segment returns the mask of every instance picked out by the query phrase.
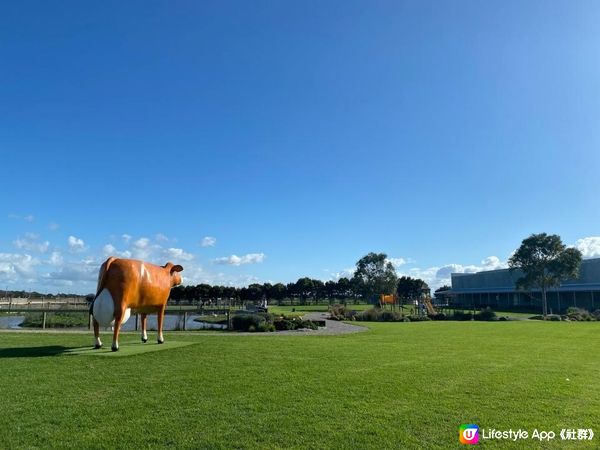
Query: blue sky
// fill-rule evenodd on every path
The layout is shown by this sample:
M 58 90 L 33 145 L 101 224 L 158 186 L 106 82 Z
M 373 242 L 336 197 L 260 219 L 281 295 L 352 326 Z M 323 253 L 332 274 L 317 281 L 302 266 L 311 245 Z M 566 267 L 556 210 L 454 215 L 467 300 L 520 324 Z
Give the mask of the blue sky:
M 0 147 L 4 185 L 0 193 L 0 288 L 79 292 L 93 292 L 98 267 L 107 254 L 129 255 L 163 263 L 168 259 L 182 263 L 186 281 L 242 285 L 255 281 L 292 281 L 303 275 L 327 280 L 341 275 L 368 251 L 383 251 L 396 261 L 399 273 L 421 276 L 435 287 L 448 279 L 449 272 L 501 267 L 523 238 L 534 232 L 557 233 L 588 256 L 600 256 L 598 179 L 600 132 L 600 5 L 596 2 L 400 2 L 290 2 L 234 1 L 23 2 L 0 5 Z

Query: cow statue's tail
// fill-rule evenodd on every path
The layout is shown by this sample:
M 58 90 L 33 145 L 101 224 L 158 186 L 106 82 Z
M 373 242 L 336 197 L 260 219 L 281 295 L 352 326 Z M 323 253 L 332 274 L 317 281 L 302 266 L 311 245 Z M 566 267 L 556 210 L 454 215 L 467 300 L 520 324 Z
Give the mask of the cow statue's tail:
M 115 259 L 114 257 L 110 257 L 102 265 L 100 269 L 96 295 L 92 304 L 91 312 L 95 320 L 103 327 L 114 326 L 114 300 L 109 290 L 104 287 L 106 276 L 110 265 Z M 126 308 L 122 322 L 123 324 L 130 316 L 130 309 Z

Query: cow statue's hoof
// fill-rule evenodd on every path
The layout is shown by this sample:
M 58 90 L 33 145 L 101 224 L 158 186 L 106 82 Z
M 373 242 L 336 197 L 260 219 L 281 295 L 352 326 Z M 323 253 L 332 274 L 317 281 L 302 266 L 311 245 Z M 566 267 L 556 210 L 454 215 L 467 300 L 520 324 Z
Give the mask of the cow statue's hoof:
M 157 342 L 158 344 L 162 344 L 164 343 L 164 339 L 158 338 Z
M 143 338 L 141 339 L 143 343 L 145 343 L 149 340 L 146 338 L 141 337 Z
M 100 349 L 102 348 L 102 344 L 95 344 L 93 348 L 96 349 Z
M 119 349 L 119 347 L 118 346 L 113 344 L 111 347 L 111 351 L 114 352 L 118 351 Z

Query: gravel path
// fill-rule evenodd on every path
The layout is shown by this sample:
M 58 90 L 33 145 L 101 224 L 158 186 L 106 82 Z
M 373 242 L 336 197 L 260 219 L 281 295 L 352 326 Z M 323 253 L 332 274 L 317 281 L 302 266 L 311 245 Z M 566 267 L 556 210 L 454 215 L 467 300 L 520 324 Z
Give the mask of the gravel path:
M 338 321 L 331 320 L 325 319 L 328 317 L 328 313 L 314 312 L 316 313 L 309 313 L 304 316 L 305 319 L 312 320 L 326 320 L 326 328 L 321 328 L 317 331 L 315 331 L 312 333 L 327 335 L 332 335 L 353 333 L 367 331 L 366 327 L 354 325 Z

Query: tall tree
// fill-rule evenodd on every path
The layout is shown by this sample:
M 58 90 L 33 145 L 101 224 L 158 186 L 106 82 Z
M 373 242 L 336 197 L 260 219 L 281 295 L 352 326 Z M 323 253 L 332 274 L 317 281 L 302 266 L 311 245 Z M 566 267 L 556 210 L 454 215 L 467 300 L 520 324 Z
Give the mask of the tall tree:
M 397 288 L 397 293 L 401 300 L 414 300 L 419 298 L 424 291 L 428 289 L 428 285 L 421 279 L 403 276 L 398 279 Z
M 281 301 L 285 298 L 286 294 L 286 289 L 285 285 L 281 283 L 276 283 L 271 289 L 271 298 L 277 300 L 278 304 L 281 304 Z
M 509 260 L 509 265 L 511 272 L 518 269 L 522 271 L 522 275 L 516 282 L 518 288 L 523 289 L 537 288 L 541 290 L 543 315 L 545 320 L 548 312 L 547 303 L 547 291 L 549 287 L 559 286 L 562 280 L 577 278 L 582 258 L 581 252 L 574 248 L 567 248 L 562 242 L 558 235 L 549 235 L 545 233 L 534 234 L 523 240 L 521 245 Z
M 359 260 L 356 264 L 356 269 L 353 279 L 353 283 L 366 300 L 375 301 L 378 294 L 391 294 L 396 291 L 397 277 L 393 264 L 387 259 L 387 255 L 383 253 L 375 253 L 371 252 Z
M 295 285 L 296 292 L 300 295 L 301 299 L 301 304 L 306 304 L 306 298 L 311 295 L 314 288 L 313 280 L 307 276 L 302 278 L 298 279 Z

